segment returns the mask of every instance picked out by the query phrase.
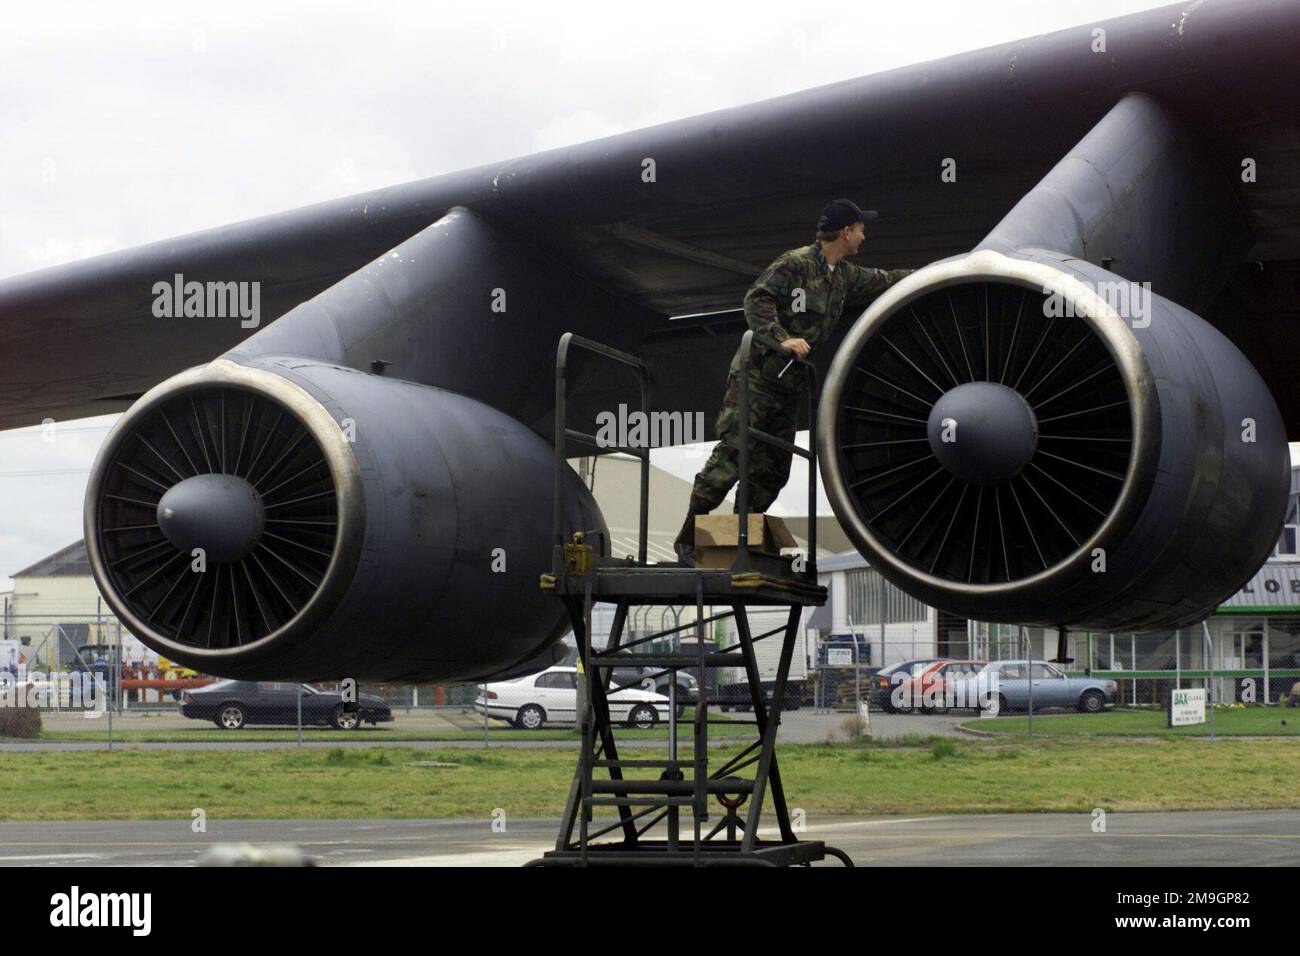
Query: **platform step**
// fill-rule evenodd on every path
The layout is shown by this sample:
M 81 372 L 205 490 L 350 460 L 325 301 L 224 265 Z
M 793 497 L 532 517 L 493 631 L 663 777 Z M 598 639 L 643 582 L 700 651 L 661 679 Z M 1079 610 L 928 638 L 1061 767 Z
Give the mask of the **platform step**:
M 694 799 L 690 797 L 681 797 L 666 796 L 662 797 L 598 797 L 584 798 L 582 802 L 585 807 L 618 806 L 675 806 L 686 807 L 694 805 Z
M 696 790 L 695 782 L 690 780 L 647 780 L 627 779 L 623 780 L 594 780 L 591 784 L 591 792 L 601 794 L 651 794 L 680 795 L 694 794 Z M 706 781 L 705 790 L 708 794 L 727 793 L 753 793 L 753 781 L 742 779 L 711 779 Z

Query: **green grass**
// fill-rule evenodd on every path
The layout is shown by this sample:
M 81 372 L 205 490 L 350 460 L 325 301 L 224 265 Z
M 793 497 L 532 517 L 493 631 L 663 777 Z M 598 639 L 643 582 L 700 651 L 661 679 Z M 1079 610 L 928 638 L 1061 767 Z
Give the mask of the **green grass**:
M 154 751 L 0 753 L 0 820 L 189 819 L 193 808 L 203 808 L 211 818 L 463 817 L 487 819 L 498 806 L 514 817 L 557 816 L 562 808 L 576 756 L 571 750 L 435 748 L 380 747 L 258 751 Z M 1142 740 L 1062 737 L 1031 741 L 935 739 L 904 744 L 785 745 L 780 752 L 781 773 L 792 806 L 822 814 L 1013 812 L 1088 812 L 1098 807 L 1113 811 L 1300 808 L 1294 768 L 1300 764 L 1300 741 L 1227 739 L 1213 743 L 1190 739 Z
M 1140 711 L 1118 710 L 1094 715 L 1035 715 L 1033 722 L 1034 734 L 1100 737 L 1114 736 L 1209 737 L 1209 723 L 1175 728 L 1167 728 L 1167 717 L 1164 711 Z M 1215 715 L 1215 736 L 1295 736 L 1300 734 L 1300 709 L 1275 706 L 1219 710 Z M 993 719 L 974 719 L 963 726 L 980 731 L 1011 735 L 1026 735 L 1028 728 L 1028 718 L 1019 716 Z

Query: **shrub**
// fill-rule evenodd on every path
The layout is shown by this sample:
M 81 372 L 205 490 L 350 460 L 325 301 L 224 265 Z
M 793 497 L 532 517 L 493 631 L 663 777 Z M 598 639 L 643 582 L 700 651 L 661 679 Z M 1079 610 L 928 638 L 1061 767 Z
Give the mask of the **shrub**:
M 867 736 L 869 731 L 869 724 L 858 711 L 846 716 L 840 723 L 840 730 L 846 740 L 855 741 Z
M 931 746 L 931 755 L 935 761 L 953 757 L 957 755 L 957 748 L 952 740 L 945 738 L 940 738 L 935 740 Z
M 40 734 L 42 725 L 41 716 L 39 709 L 23 705 L 0 707 L 0 737 L 27 739 L 34 739 Z

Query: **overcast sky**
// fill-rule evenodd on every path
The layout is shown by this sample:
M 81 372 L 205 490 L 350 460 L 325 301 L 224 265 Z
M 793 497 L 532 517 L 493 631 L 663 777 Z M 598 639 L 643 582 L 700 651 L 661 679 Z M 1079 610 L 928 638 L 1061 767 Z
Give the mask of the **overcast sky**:
M 1164 4 L 1139 0 L 913 0 L 905 3 L 611 3 L 368 3 L 226 2 L 195 7 L 177 2 L 5 3 L 0 14 L 0 277 L 335 197 L 603 136 Z M 81 505 L 87 470 L 112 417 L 60 424 L 53 442 L 31 429 L 0 433 L 0 591 L 10 587 L 8 575 L 81 537 Z M 709 449 L 664 452 L 657 462 L 689 479 Z M 790 488 L 803 487 L 797 467 Z

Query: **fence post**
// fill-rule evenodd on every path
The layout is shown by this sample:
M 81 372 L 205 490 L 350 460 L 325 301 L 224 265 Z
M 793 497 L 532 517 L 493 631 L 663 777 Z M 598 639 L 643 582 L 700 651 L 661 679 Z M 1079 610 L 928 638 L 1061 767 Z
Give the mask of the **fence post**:
M 113 748 L 113 713 L 115 708 L 114 695 L 112 688 L 112 678 L 115 670 L 111 662 L 107 674 L 108 679 L 104 691 L 107 696 L 108 740 L 108 749 L 110 752 Z
M 1208 657 L 1208 668 L 1209 678 L 1206 682 L 1206 699 L 1210 720 L 1210 740 L 1215 739 L 1214 681 L 1215 677 L 1213 643 L 1208 626 L 1208 620 L 1204 620 L 1202 624 L 1205 646 L 1205 652 Z
M 1032 738 L 1033 699 L 1033 676 L 1034 662 L 1027 627 L 1020 625 L 1022 647 L 1026 649 L 1026 675 L 1028 683 L 1028 722 L 1027 736 Z

